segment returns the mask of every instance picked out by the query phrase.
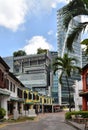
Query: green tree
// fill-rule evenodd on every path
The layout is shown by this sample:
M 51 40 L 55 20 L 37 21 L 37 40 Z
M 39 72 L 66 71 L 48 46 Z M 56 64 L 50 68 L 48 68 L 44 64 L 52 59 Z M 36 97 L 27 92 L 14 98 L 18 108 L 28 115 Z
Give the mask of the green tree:
M 88 16 L 88 0 L 71 0 L 68 4 L 61 9 L 60 15 L 62 15 L 63 19 L 63 26 L 64 26 L 66 31 L 68 30 L 69 24 L 71 21 L 72 19 L 75 24 L 75 20 L 76 22 L 76 23 L 71 29 L 69 33 L 68 31 L 68 37 L 66 39 L 66 45 L 69 50 L 72 50 L 72 47 L 73 41 L 77 40 L 80 33 L 85 30 L 88 24 L 88 22 L 80 22 L 76 21 L 76 19 L 73 19 L 77 16 L 81 16 L 83 15 Z M 88 44 L 88 40 L 87 38 L 87 42 Z
M 37 50 L 37 54 L 46 53 L 47 53 L 47 51 L 49 50 L 45 49 L 38 48 Z
M 77 61 L 75 58 L 72 58 L 67 55 L 69 54 L 64 54 L 63 58 L 61 57 L 57 57 L 54 62 L 53 65 L 54 75 L 56 71 L 60 70 L 61 72 L 59 79 L 60 84 L 62 85 L 62 76 L 64 75 L 65 76 L 68 88 L 69 98 L 69 111 L 71 111 L 71 96 L 70 91 L 69 80 L 68 79 L 70 78 L 73 71 L 78 71 L 79 72 L 82 70 L 80 68 L 74 65 Z
M 13 54 L 14 57 L 23 56 L 27 55 L 26 54 L 26 52 L 22 50 L 17 50 L 19 51 L 15 51 Z

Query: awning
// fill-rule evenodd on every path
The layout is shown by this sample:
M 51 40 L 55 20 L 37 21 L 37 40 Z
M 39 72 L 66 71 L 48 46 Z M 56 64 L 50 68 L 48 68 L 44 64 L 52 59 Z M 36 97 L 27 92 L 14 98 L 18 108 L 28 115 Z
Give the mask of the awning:
M 88 91 L 86 92 L 81 92 L 80 91 L 79 96 L 88 96 Z
M 24 99 L 22 98 L 14 97 L 10 97 L 11 102 L 12 101 L 23 102 L 24 102 Z
M 5 90 L 0 88 L 0 95 L 4 95 L 9 96 L 11 94 L 9 92 Z
M 31 102 L 27 102 L 24 104 L 28 104 L 33 105 L 35 103 Z

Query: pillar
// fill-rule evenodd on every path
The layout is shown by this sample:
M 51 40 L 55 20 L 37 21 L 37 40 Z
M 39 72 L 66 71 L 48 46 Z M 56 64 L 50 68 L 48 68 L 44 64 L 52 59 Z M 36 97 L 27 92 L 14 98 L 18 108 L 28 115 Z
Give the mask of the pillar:
M 52 114 L 54 112 L 53 107 L 53 103 L 52 106 Z
M 86 111 L 87 109 L 87 100 L 84 96 L 82 99 L 83 100 L 82 103 L 83 103 L 82 106 L 82 110 Z
M 14 108 L 13 113 L 14 119 L 18 119 L 19 115 L 18 108 L 18 102 L 14 102 Z
M 6 112 L 6 114 L 4 118 L 7 119 L 8 119 L 8 111 L 7 102 L 8 98 L 4 96 L 2 96 L 1 99 L 1 108 L 4 108 Z
M 44 113 L 44 105 L 42 103 L 42 113 Z
M 18 108 L 17 103 L 18 102 L 14 102 L 14 110 L 18 111 L 16 110 L 18 110 L 17 106 Z
M 23 106 L 23 103 L 21 103 L 20 106 L 21 107 L 20 109 L 21 115 L 24 109 Z
M 40 111 L 40 104 L 38 104 L 38 114 Z

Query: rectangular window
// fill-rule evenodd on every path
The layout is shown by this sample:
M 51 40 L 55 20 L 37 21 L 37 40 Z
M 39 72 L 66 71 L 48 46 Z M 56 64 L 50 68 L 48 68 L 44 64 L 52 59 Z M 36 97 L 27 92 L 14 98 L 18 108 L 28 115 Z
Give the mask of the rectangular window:
M 9 91 L 9 80 L 7 78 L 6 82 L 7 88 Z
M 15 92 L 15 84 L 13 84 L 13 92 Z
M 22 94 L 22 90 L 18 88 L 17 91 L 17 96 L 20 98 L 22 98 L 23 92 Z
M 10 82 L 10 91 L 12 91 L 12 82 Z

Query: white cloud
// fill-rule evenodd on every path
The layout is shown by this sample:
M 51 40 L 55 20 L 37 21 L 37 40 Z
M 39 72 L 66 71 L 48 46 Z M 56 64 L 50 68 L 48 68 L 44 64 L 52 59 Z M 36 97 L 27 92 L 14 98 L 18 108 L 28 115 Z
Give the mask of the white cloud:
M 47 13 L 48 11 L 48 13 L 54 8 L 56 8 L 59 3 L 62 2 L 66 3 L 66 0 L 0 0 L 0 26 L 3 26 L 12 30 L 15 31 L 21 26 L 19 25 L 22 25 L 25 21 L 26 20 L 25 17 L 27 14 L 31 16 L 35 15 L 39 16 L 39 14 L 43 13 Z
M 27 12 L 27 6 L 25 1 L 27 0 L 7 0 L 9 1 L 5 0 L 0 0 L 0 26 L 3 26 L 10 29 L 14 31 L 18 29 L 19 25 L 25 22 L 25 19 L 24 19 Z
M 27 45 L 22 49 L 25 50 L 26 53 L 29 54 L 36 54 L 37 53 L 37 49 L 40 48 L 45 49 L 54 50 L 54 47 L 49 43 L 47 41 L 43 36 L 35 36 L 33 37 L 29 40 L 27 40 Z
M 31 12 L 35 14 L 38 13 L 44 13 L 49 12 L 54 8 L 56 8 L 59 3 L 64 2 L 62 3 L 67 3 L 67 0 L 28 0 L 27 6 L 28 4 L 29 8 L 29 12 L 31 13 Z
M 51 6 L 52 8 L 56 8 L 59 2 L 60 4 L 61 2 L 63 3 L 67 3 L 69 1 L 67 0 L 50 0 L 52 1 Z

